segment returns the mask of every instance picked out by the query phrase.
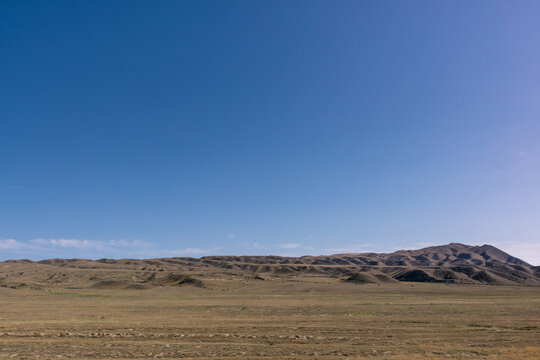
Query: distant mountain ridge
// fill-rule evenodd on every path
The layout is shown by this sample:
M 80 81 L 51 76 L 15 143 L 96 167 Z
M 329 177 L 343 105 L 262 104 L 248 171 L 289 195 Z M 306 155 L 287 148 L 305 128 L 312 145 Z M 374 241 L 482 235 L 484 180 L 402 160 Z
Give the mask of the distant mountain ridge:
M 286 257 L 280 256 L 207 256 L 199 258 L 179 257 L 141 260 L 131 259 L 101 259 L 96 261 L 80 259 L 52 259 L 35 262 L 28 260 L 13 260 L 0 262 L 0 286 L 9 287 L 96 287 L 147 288 L 154 286 L 202 284 L 205 278 L 223 277 L 260 280 L 284 277 L 320 276 L 337 278 L 350 283 L 428 282 L 439 283 L 509 285 L 540 285 L 540 267 L 531 265 L 491 245 L 474 246 L 456 243 L 413 250 L 402 250 L 391 253 L 352 253 L 323 256 Z M 178 281 L 170 279 L 183 279 Z
M 496 261 L 505 263 L 532 266 L 531 265 L 522 260 L 512 256 L 497 248 L 491 245 L 471 246 L 458 243 L 451 243 L 451 244 L 440 246 L 434 246 L 414 251 L 414 250 L 408 252 L 412 253 L 419 252 L 428 256 L 434 254 L 441 253 L 446 255 L 450 258 L 455 255 L 459 259 L 468 259 L 470 253 L 476 262 L 474 263 L 481 264 L 492 263 Z M 479 256 L 476 256 L 471 254 L 475 254 Z

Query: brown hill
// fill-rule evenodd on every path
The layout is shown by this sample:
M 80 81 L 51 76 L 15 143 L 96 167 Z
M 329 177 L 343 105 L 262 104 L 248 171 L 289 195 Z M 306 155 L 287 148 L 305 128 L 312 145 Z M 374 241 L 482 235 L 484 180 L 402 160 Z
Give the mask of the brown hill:
M 489 245 L 473 246 L 456 243 L 430 247 L 416 250 L 403 250 L 392 253 L 365 253 L 324 256 L 285 257 L 279 256 L 208 256 L 200 258 L 179 257 L 142 260 L 130 259 L 101 259 L 96 261 L 81 259 L 52 259 L 35 262 L 28 260 L 13 260 L 0 262 L 0 286 L 15 288 L 23 287 L 46 288 L 110 288 L 147 289 L 157 286 L 205 286 L 206 279 L 238 279 L 246 282 L 284 277 L 320 276 L 337 278 L 347 282 L 361 284 L 392 282 L 428 282 L 468 284 L 517 285 L 540 285 L 540 269 Z

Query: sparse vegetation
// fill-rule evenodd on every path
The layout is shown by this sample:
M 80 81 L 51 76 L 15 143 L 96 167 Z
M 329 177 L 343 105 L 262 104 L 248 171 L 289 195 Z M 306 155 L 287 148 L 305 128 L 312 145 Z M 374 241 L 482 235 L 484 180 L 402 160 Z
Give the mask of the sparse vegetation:
M 469 285 L 417 284 L 413 287 L 405 283 L 356 285 L 321 277 L 300 277 L 245 283 L 243 279 L 219 278 L 205 280 L 206 288 L 167 286 L 154 287 L 151 291 L 122 289 L 86 289 L 54 291 L 0 288 L 0 359 L 14 358 L 23 359 L 41 358 L 112 359 L 153 358 L 172 359 L 182 358 L 203 359 L 213 358 L 280 359 L 299 359 L 382 358 L 386 359 L 427 358 L 537 359 L 540 351 L 540 287 L 475 286 Z
M 198 359 L 301 359 L 380 358 L 385 359 L 428 358 L 537 359 L 540 351 L 540 288 L 536 268 L 504 253 L 492 247 L 469 247 L 458 243 L 445 246 L 386 254 L 350 254 L 302 258 L 270 257 L 214 257 L 140 260 L 82 260 L 12 261 L 0 263 L 0 359 L 66 358 L 83 359 L 185 358 Z

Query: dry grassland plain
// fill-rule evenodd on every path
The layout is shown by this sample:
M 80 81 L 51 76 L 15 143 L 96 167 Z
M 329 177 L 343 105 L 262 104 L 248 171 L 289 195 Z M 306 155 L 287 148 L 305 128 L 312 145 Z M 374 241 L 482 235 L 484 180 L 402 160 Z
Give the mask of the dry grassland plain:
M 293 278 L 262 281 L 241 281 L 224 278 L 205 279 L 205 288 L 158 286 L 149 290 L 0 288 L 0 359 L 179 359 L 358 359 L 371 358 L 394 359 L 424 358 L 433 359 L 536 359 L 540 358 L 540 288 L 524 286 L 487 286 L 408 283 L 359 285 L 343 283 L 334 278 Z

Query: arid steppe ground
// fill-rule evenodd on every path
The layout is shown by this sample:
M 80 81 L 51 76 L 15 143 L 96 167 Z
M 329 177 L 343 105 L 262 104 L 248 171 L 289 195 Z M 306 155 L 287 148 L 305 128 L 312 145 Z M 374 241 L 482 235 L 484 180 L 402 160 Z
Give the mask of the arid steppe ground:
M 540 287 L 442 284 L 430 283 L 350 284 L 331 277 L 291 277 L 263 280 L 224 278 L 205 278 L 205 287 L 187 286 L 178 287 L 160 286 L 145 290 L 109 289 L 0 288 L 0 359 L 146 359 L 150 358 L 179 359 L 352 359 L 375 358 L 393 359 L 424 358 L 540 359 Z

